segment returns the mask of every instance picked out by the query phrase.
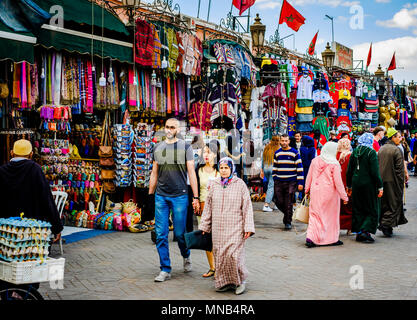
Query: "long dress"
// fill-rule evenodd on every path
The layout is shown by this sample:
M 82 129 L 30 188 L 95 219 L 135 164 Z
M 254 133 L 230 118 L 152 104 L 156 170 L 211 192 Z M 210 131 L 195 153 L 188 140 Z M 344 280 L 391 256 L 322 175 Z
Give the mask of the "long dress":
M 382 182 L 379 171 L 378 157 L 375 150 L 364 146 L 358 146 L 350 157 L 347 174 L 347 186 L 352 189 L 352 232 L 358 232 L 363 231 L 375 234 L 378 226 L 380 205 L 378 197 L 378 190 L 382 188 Z
M 202 215 L 199 229 L 205 232 L 212 233 L 213 249 L 216 273 L 215 276 L 215 287 L 220 288 L 229 284 L 239 285 L 246 280 L 248 273 L 245 263 L 244 234 L 247 232 L 255 233 L 252 204 L 247 186 L 240 178 L 234 177 L 226 188 L 223 188 L 219 178 L 212 181 L 209 185 L 209 190 Z
M 403 202 L 405 176 L 404 159 L 401 151 L 393 142 L 389 141 L 380 150 L 378 155 L 379 157 L 379 162 L 381 177 L 383 182 L 384 192 L 381 203 L 381 213 L 380 222 L 382 226 L 393 228 L 408 222 L 404 215 Z
M 310 192 L 309 222 L 307 232 L 307 237 L 317 245 L 327 245 L 335 243 L 339 240 L 340 228 L 340 199 L 347 201 L 348 199 L 343 183 L 341 175 L 341 169 L 339 164 L 328 164 L 318 156 L 312 161 L 306 183 L 306 192 Z
M 341 202 L 340 219 L 340 229 L 343 230 L 351 230 L 352 228 L 352 200 L 350 196 L 349 199 L 348 204 L 344 204 L 342 200 Z M 349 155 L 347 155 L 343 163 L 341 163 L 341 172 L 343 183 L 346 190 L 347 185 L 346 180 L 346 175 L 351 155 L 350 153 Z M 340 162 L 340 153 L 338 153 L 336 157 L 339 162 Z

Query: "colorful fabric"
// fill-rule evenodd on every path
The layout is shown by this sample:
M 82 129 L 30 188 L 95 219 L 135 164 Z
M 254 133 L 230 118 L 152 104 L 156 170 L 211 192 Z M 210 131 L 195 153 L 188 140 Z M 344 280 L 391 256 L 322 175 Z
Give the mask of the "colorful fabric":
M 135 52 L 135 62 L 143 66 L 152 66 L 153 62 L 152 57 L 154 50 L 154 31 L 151 27 L 149 23 L 141 19 L 136 19 L 136 32 L 135 36 L 136 40 L 135 45 L 136 45 Z

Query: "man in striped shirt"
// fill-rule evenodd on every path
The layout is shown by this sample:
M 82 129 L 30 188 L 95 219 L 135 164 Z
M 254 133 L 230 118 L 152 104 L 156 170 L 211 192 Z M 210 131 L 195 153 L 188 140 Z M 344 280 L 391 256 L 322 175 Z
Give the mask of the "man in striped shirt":
M 286 134 L 281 136 L 281 149 L 277 150 L 274 156 L 273 172 L 274 186 L 274 192 L 275 202 L 280 211 L 284 212 L 284 217 L 283 221 L 286 230 L 290 230 L 292 228 L 291 223 L 292 221 L 294 196 L 298 185 L 298 191 L 302 192 L 303 186 L 304 176 L 302 162 L 301 158 L 297 150 L 289 146 L 290 142 L 289 136 Z

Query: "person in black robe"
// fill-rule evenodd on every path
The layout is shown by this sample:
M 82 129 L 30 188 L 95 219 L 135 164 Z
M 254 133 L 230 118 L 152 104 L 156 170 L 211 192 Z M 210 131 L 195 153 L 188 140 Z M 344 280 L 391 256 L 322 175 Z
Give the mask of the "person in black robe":
M 0 202 L 2 206 L 0 213 L 0 218 L 6 218 L 18 216 L 23 212 L 25 218 L 30 218 L 48 222 L 52 225 L 51 231 L 55 236 L 54 242 L 58 241 L 63 227 L 49 184 L 39 165 L 31 160 L 32 156 L 32 147 L 29 141 L 25 140 L 19 140 L 15 142 L 13 150 L 11 153 L 12 158 L 10 162 L 0 167 Z

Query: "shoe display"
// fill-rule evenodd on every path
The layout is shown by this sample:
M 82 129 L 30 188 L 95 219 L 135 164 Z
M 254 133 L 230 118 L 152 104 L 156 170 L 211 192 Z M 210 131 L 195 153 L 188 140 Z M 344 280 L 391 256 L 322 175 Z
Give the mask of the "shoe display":
M 263 212 L 273 212 L 273 209 L 268 206 L 264 206 L 263 208 Z
M 161 271 L 159 275 L 156 277 L 154 278 L 155 282 L 163 282 L 167 280 L 171 279 L 171 273 L 166 272 L 162 271 Z
M 187 257 L 189 258 L 184 258 L 184 272 L 191 272 L 192 270 L 192 266 L 191 257 Z

